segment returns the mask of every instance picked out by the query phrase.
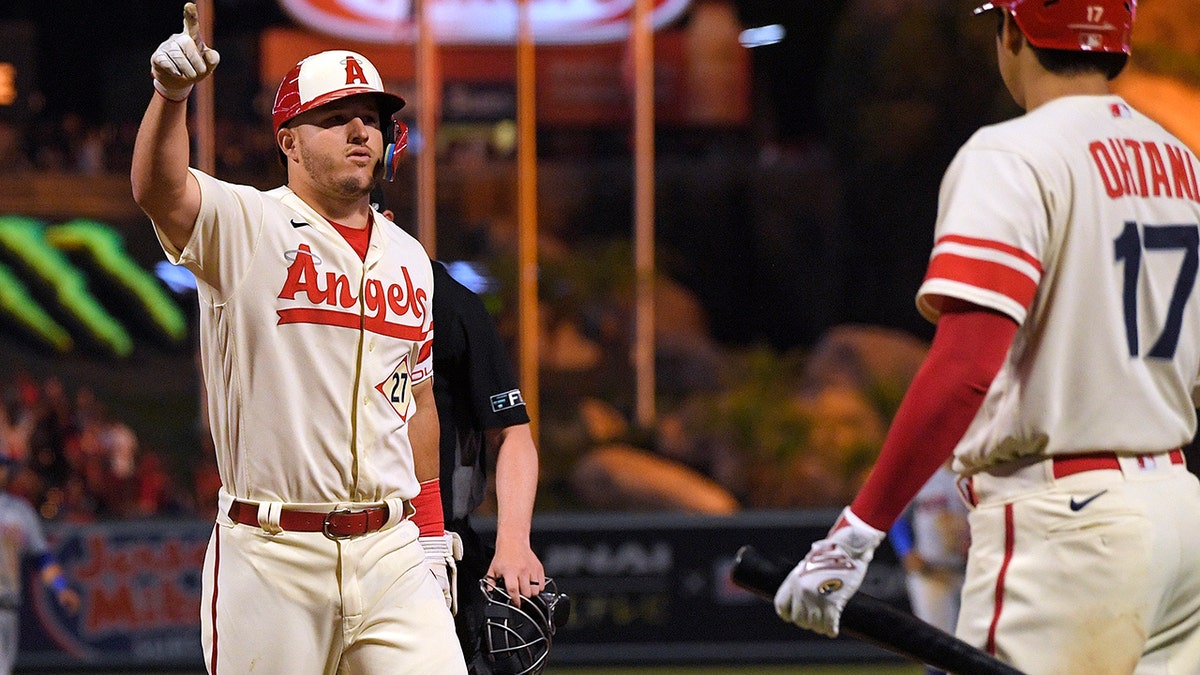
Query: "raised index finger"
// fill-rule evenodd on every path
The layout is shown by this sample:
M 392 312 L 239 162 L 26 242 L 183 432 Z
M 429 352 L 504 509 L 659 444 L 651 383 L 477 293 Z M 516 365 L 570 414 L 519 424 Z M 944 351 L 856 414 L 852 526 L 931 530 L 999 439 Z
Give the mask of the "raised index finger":
M 198 11 L 196 5 L 192 2 L 187 2 L 184 6 L 184 32 L 193 39 L 197 46 L 202 48 L 203 42 L 200 33 Z

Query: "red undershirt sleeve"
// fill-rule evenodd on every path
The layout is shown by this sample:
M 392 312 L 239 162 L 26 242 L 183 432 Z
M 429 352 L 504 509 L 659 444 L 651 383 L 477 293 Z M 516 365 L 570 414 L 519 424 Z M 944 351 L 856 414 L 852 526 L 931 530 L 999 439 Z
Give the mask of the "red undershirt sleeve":
M 963 301 L 946 299 L 929 352 L 909 388 L 894 418 L 877 461 L 851 506 L 851 511 L 869 525 L 883 531 L 889 530 L 911 500 L 942 463 L 946 461 L 976 415 L 992 382 L 1003 363 L 1018 327 L 1012 317 Z

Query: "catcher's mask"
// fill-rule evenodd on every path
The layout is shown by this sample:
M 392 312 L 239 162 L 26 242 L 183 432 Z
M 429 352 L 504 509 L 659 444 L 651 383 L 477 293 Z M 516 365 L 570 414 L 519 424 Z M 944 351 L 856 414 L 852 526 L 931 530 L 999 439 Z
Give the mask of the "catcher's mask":
M 479 582 L 486 600 L 485 613 L 485 649 L 495 675 L 539 675 L 546 666 L 556 628 L 566 623 L 570 613 L 570 598 L 564 594 L 559 594 L 552 579 L 546 577 L 543 591 L 530 598 L 522 598 L 518 608 L 499 581 L 485 578 Z

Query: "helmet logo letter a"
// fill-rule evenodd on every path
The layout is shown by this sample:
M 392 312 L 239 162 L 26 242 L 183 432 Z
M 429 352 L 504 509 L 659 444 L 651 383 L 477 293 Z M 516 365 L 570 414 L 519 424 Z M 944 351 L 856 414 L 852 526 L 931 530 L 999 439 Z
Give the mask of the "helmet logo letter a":
M 346 76 L 345 84 L 348 85 L 357 82 L 364 84 L 368 84 L 367 78 L 360 65 L 354 57 L 347 57 L 345 62 Z

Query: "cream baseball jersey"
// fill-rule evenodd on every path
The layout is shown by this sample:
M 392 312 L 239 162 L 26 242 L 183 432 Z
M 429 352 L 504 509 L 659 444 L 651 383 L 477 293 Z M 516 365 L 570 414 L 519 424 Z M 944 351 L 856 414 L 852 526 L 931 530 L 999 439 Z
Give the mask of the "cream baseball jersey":
M 936 321 L 941 297 L 956 297 L 1002 312 L 1021 324 L 1013 344 L 980 409 L 955 452 L 955 471 L 967 474 L 1020 456 L 1098 451 L 1158 452 L 1190 442 L 1197 426 L 1192 391 L 1200 371 L 1200 303 L 1196 292 L 1200 213 L 1197 160 L 1183 143 L 1116 96 L 1068 96 L 1048 103 L 1019 118 L 978 130 L 952 161 L 941 187 L 935 242 L 925 280 L 916 299 L 924 316 Z
M 399 228 L 379 225 L 386 221 L 376 212 L 365 262 L 333 227 L 285 186 L 265 193 L 252 187 L 226 183 L 193 169 L 201 188 L 202 204 L 192 237 L 181 252 L 159 233 L 159 241 L 171 262 L 185 266 L 197 276 L 200 308 L 200 348 L 212 433 L 224 490 L 240 499 L 310 504 L 378 501 L 415 496 L 419 490 L 405 426 L 414 409 L 412 387 L 432 375 L 432 269 L 423 247 Z

